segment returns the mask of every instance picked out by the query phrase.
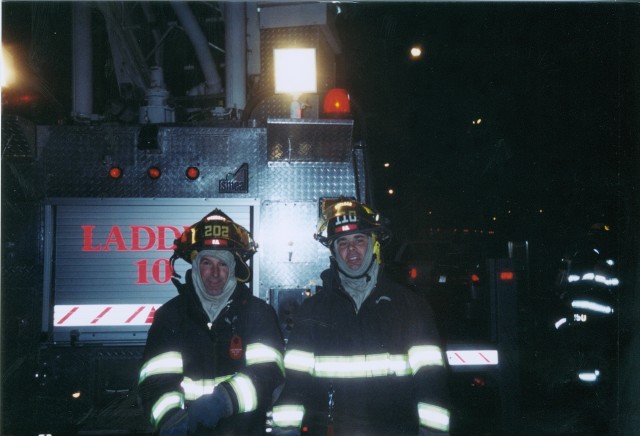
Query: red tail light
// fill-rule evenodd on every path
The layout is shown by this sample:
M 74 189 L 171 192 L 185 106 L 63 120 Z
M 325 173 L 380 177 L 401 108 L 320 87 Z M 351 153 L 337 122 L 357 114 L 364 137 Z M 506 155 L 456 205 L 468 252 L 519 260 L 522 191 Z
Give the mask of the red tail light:
M 502 271 L 499 276 L 500 280 L 507 281 L 513 280 L 514 276 L 514 273 L 510 271 Z
M 153 166 L 155 167 L 150 167 L 148 170 L 148 176 L 152 179 L 158 179 L 161 175 L 161 170 L 157 167 Z
M 123 173 L 122 169 L 119 167 L 115 166 L 110 168 L 108 173 L 110 178 L 115 179 L 119 179 L 122 177 Z
M 196 167 L 192 167 L 194 166 L 190 167 L 186 170 L 186 177 L 191 180 L 194 180 L 198 178 L 199 176 L 199 169 Z
M 476 274 L 472 274 L 471 277 L 471 281 L 474 283 L 476 283 L 480 281 L 480 277 Z
M 418 273 L 417 268 L 413 267 L 409 270 L 409 277 L 412 279 L 416 279 L 418 275 Z

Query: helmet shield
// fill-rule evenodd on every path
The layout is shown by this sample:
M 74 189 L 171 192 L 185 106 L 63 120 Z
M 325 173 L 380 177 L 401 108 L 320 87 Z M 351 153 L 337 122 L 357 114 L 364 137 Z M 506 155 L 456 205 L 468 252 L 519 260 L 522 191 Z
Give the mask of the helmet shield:
M 325 207 L 320 217 L 316 233 L 314 237 L 325 246 L 330 247 L 335 239 L 351 234 L 358 233 L 375 233 L 379 241 L 384 242 L 389 239 L 390 234 L 379 213 L 362 203 L 350 200 L 346 200 L 333 203 Z

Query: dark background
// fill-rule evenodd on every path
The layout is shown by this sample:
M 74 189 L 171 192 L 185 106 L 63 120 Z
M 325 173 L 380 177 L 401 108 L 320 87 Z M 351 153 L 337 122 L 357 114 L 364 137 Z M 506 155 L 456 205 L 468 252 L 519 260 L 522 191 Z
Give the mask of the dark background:
M 342 4 L 336 24 L 344 50 L 337 63 L 337 85 L 349 89 L 368 150 L 372 186 L 369 200 L 392 221 L 395 237 L 388 254 L 402 241 L 427 237 L 433 229 L 493 230 L 503 240 L 527 240 L 531 251 L 531 293 L 540 295 L 549 291 L 560 257 L 587 233 L 594 222 L 612 226 L 622 284 L 622 329 L 635 334 L 640 306 L 637 296 L 638 252 L 638 154 L 640 142 L 640 7 L 634 2 L 367 2 Z M 18 62 L 29 67 L 23 84 L 34 100 L 21 108 L 21 114 L 42 123 L 59 122 L 71 113 L 71 49 L 70 2 L 2 2 L 3 43 L 17 48 Z M 638 409 L 638 339 L 634 340 L 622 363 L 620 412 L 626 428 L 638 428 L 632 414 Z M 99 27 L 94 28 L 96 101 L 103 108 L 116 93 L 105 31 Z M 167 70 L 167 81 L 176 96 L 190 87 L 194 77 L 175 77 Z M 407 50 L 418 42 L 425 52 L 420 60 L 410 60 Z M 16 94 L 3 93 L 3 109 L 6 114 Z M 176 66 L 190 61 L 187 53 L 177 51 Z

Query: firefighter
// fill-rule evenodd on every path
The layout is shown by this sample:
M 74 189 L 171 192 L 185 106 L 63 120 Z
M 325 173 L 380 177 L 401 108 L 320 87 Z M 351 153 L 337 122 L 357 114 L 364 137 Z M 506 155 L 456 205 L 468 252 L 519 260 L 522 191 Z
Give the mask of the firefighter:
M 284 382 L 283 339 L 273 307 L 253 295 L 245 284 L 250 278 L 250 270 L 246 262 L 255 252 L 257 247 L 248 231 L 235 223 L 219 209 L 215 209 L 201 220 L 190 227 L 175 242 L 175 250 L 171 260 L 172 269 L 176 260 L 182 259 L 191 264 L 183 284 L 175 271 L 173 280 L 179 294 L 157 310 L 147 338 L 139 380 L 141 399 L 157 432 L 161 435 L 211 434 L 220 435 L 264 435 L 266 411 L 272 407 L 272 394 Z
M 422 299 L 384 276 L 380 245 L 389 239 L 390 234 L 380 215 L 364 204 L 344 199 L 324 209 L 315 238 L 331 250 L 330 268 L 322 273 L 322 289 L 304 301 L 297 314 L 287 344 L 285 357 L 286 381 L 284 389 L 273 409 L 274 434 L 299 435 L 420 435 L 448 433 L 450 416 L 448 401 L 447 374 L 432 311 Z

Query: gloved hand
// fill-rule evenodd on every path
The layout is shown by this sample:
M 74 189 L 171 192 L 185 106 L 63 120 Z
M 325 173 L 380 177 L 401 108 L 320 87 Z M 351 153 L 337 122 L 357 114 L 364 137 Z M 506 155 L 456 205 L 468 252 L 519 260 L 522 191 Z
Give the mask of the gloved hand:
M 186 436 L 189 430 L 189 417 L 186 411 L 182 409 L 180 409 L 172 415 L 162 426 L 159 431 L 160 436 Z
M 220 420 L 231 415 L 233 411 L 233 407 L 231 399 L 227 391 L 223 388 L 216 388 L 212 394 L 205 395 L 199 398 L 192 403 L 187 410 L 189 417 L 189 430 L 195 433 L 200 425 L 208 429 L 214 429 Z

